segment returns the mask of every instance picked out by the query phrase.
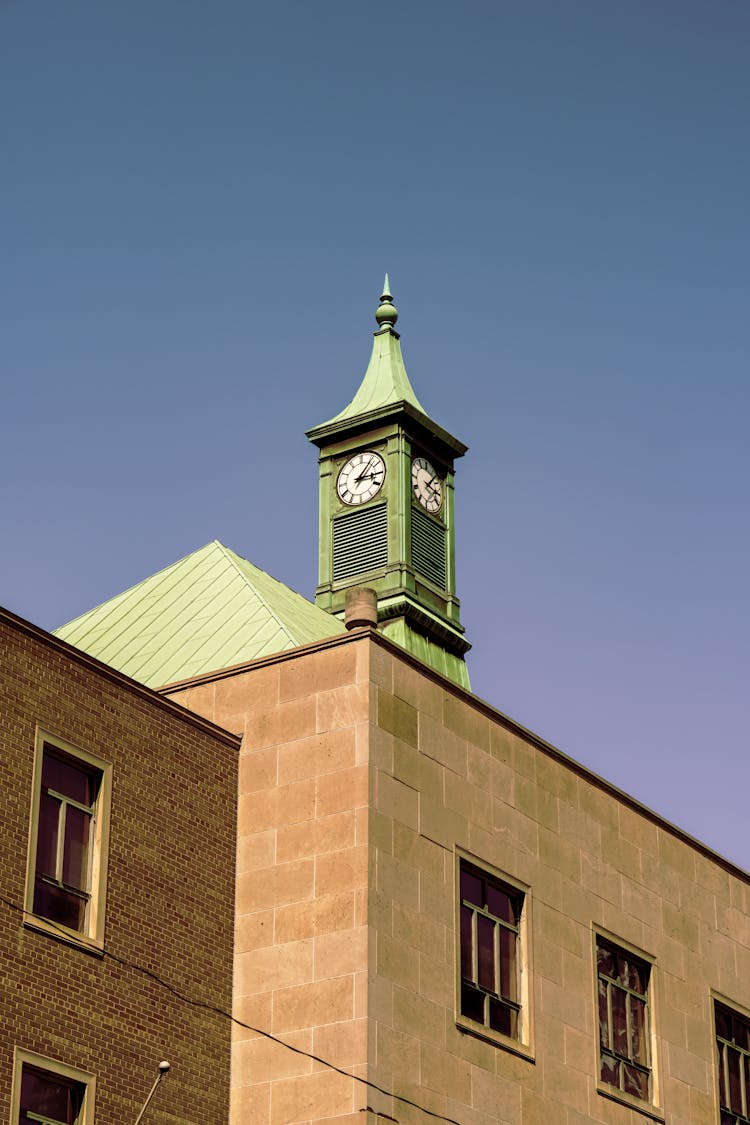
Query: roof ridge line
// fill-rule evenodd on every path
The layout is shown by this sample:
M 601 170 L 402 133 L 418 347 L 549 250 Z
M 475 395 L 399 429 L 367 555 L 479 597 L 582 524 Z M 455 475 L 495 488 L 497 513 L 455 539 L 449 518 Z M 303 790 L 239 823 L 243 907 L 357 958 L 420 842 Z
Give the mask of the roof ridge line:
M 219 540 L 213 540 L 189 552 L 182 557 L 160 568 L 156 572 L 134 582 L 118 593 L 108 598 L 73 618 L 55 627 L 52 631 L 56 636 L 60 629 L 66 629 L 83 619 L 89 617 L 113 602 L 121 600 L 152 579 L 159 578 L 191 557 L 215 543 L 223 547 Z
M 246 559 L 238 555 L 219 541 L 215 540 L 241 578 L 246 578 L 234 558 L 240 558 L 252 568 L 280 585 L 285 585 Z M 259 600 L 285 636 L 294 644 L 298 643 L 287 626 L 280 618 L 278 614 L 259 590 L 254 587 L 254 591 Z M 286 588 L 291 590 L 291 586 Z

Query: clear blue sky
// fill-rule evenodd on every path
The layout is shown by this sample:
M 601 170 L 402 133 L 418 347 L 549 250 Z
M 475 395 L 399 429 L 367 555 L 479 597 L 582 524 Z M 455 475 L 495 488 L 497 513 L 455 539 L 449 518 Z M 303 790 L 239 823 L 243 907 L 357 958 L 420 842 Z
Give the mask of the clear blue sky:
M 246 0 L 0 1 L 0 357 L 2 387 L 0 603 L 52 629 L 215 537 L 309 596 L 317 578 L 317 468 L 303 431 L 346 405 L 365 370 L 383 272 L 390 271 L 409 377 L 431 416 L 471 446 L 457 474 L 458 576 L 475 692 L 745 867 L 750 867 L 747 833 L 750 525 L 748 520 L 750 379 L 750 4 L 737 0 L 541 0 L 373 5 L 353 2 L 249 4 Z

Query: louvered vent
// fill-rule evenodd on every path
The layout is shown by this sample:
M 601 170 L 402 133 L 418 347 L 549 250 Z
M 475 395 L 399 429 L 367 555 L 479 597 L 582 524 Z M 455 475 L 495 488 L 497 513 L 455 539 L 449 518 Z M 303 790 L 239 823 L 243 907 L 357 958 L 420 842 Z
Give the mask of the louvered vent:
M 412 509 L 412 560 L 415 570 L 434 583 L 442 589 L 446 587 L 446 547 L 445 530 L 415 505 Z
M 387 533 L 386 504 L 382 503 L 337 517 L 333 520 L 333 580 L 338 581 L 372 570 L 384 567 L 387 563 Z

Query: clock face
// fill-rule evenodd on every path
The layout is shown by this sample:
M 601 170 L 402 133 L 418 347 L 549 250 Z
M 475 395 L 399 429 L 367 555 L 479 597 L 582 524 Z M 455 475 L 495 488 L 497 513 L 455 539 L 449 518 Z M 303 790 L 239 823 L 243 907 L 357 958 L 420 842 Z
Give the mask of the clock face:
M 361 505 L 372 499 L 380 490 L 384 482 L 386 470 L 385 462 L 377 452 L 367 451 L 352 456 L 341 469 L 337 479 L 336 489 L 340 500 L 345 504 L 352 506 Z
M 443 495 L 443 482 L 430 462 L 422 457 L 415 457 L 412 463 L 412 471 L 411 475 L 413 490 L 418 501 L 426 511 L 435 514 L 441 510 Z

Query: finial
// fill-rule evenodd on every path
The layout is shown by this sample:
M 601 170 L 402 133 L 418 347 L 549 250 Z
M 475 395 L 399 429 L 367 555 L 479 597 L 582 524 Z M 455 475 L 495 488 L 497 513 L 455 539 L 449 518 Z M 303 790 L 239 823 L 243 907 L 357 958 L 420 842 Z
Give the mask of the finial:
M 398 318 L 398 312 L 392 302 L 392 296 L 390 289 L 388 274 L 386 273 L 384 281 L 383 291 L 380 298 L 381 303 L 376 311 L 375 316 L 377 322 L 381 330 L 388 328 L 393 329 Z

